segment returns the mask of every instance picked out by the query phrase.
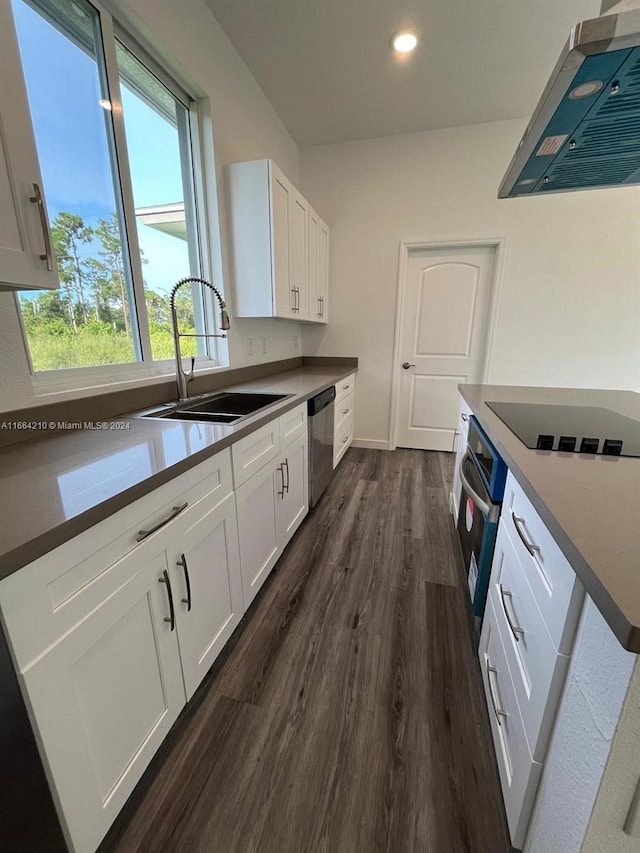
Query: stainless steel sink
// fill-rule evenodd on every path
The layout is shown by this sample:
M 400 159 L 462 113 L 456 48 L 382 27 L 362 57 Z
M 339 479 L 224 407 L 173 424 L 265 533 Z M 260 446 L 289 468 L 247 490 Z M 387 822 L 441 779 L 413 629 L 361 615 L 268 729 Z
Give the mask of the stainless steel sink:
M 220 392 L 220 393 L 184 403 L 142 413 L 144 417 L 231 424 L 251 415 L 291 395 L 244 392 Z

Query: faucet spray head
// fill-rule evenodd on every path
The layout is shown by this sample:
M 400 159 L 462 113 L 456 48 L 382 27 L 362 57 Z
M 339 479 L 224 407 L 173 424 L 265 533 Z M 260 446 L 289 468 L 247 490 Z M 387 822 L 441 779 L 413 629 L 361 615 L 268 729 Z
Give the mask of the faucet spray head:
M 221 302 L 221 324 L 220 326 L 221 330 L 228 330 L 230 327 L 230 323 L 228 314 L 226 310 L 225 302 Z

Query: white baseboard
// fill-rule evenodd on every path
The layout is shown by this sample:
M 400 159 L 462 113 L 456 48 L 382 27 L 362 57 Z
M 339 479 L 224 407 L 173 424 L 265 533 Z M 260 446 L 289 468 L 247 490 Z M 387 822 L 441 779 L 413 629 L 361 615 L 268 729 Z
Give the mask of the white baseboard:
M 389 450 L 389 442 L 384 440 L 355 439 L 351 442 L 353 447 L 369 449 L 385 450 Z

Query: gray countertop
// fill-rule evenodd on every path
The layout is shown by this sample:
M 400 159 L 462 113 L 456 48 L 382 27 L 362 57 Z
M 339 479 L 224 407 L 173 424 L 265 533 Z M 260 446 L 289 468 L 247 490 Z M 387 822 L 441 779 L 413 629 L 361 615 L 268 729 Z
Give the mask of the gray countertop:
M 355 371 L 355 367 L 337 366 L 303 367 L 237 385 L 229 386 L 228 390 L 257 391 L 292 395 L 234 426 L 123 416 L 106 421 L 107 428 L 94 430 L 80 429 L 7 447 L 0 450 L 0 580 L 185 471 L 271 420 Z
M 536 509 L 610 627 L 625 648 L 633 652 L 640 652 L 640 458 L 593 456 L 528 449 L 487 406 L 485 402 L 516 402 L 600 406 L 640 421 L 640 395 L 633 392 L 599 390 L 478 385 L 459 385 L 461 393 Z

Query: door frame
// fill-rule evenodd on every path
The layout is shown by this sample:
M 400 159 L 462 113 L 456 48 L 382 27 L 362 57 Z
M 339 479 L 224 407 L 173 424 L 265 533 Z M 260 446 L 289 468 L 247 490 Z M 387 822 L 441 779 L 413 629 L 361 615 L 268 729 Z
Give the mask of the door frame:
M 493 373 L 493 365 L 494 351 L 501 300 L 506 252 L 506 238 L 447 239 L 424 241 L 400 241 L 399 248 L 398 277 L 396 301 L 396 314 L 391 389 L 391 410 L 388 445 L 389 451 L 397 448 L 398 420 L 400 404 L 399 381 L 399 369 L 402 363 L 401 346 L 401 336 L 404 319 L 407 277 L 409 257 L 412 251 L 472 248 L 491 248 L 495 250 L 495 261 L 488 309 L 487 326 L 487 337 L 482 374 L 482 383 L 488 383 Z

